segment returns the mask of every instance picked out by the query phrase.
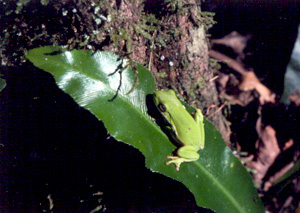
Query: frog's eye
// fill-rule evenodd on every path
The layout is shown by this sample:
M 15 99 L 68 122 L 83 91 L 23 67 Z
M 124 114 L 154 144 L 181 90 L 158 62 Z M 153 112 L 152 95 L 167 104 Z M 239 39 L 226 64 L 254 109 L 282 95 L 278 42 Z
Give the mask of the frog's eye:
M 166 105 L 160 104 L 158 105 L 159 109 L 163 112 L 166 112 L 167 110 L 165 106 Z

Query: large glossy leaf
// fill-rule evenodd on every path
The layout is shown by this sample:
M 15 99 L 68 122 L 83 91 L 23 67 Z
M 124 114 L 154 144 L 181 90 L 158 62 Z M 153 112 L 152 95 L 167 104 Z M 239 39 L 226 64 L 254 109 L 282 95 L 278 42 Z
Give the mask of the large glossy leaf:
M 132 70 L 127 68 L 123 70 L 121 75 L 117 72 L 111 75 L 125 64 L 124 60 L 119 60 L 117 56 L 108 52 L 96 52 L 80 50 L 62 51 L 57 47 L 43 47 L 30 50 L 26 57 L 38 67 L 52 74 L 60 88 L 68 94 L 81 106 L 88 110 L 103 122 L 110 134 L 116 139 L 131 145 L 141 151 L 146 159 L 146 166 L 152 170 L 182 182 L 194 195 L 198 205 L 220 212 L 263 212 L 263 206 L 252 183 L 252 179 L 240 162 L 225 145 L 220 135 L 211 123 L 205 121 L 206 144 L 204 150 L 199 151 L 200 157 L 198 161 L 183 164 L 178 173 L 173 165 L 166 166 L 167 155 L 171 155 L 175 147 L 157 125 L 150 118 L 147 113 L 146 96 L 152 94 L 155 89 L 154 82 L 150 72 L 141 65 L 137 65 L 139 84 L 135 86 L 132 92 L 127 94 L 134 83 L 135 75 Z M 118 95 L 112 100 L 117 91 Z

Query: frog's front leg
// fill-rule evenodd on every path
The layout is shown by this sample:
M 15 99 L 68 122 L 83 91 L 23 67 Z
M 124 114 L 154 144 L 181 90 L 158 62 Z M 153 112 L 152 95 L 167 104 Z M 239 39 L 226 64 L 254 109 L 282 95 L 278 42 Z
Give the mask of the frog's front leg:
M 178 172 L 181 164 L 181 163 L 188 162 L 190 162 L 198 160 L 200 156 L 199 155 L 197 152 L 197 150 L 192 146 L 183 146 L 177 150 L 177 155 L 179 156 L 167 156 L 168 159 L 172 159 L 170 161 L 166 162 L 166 165 L 168 165 L 172 163 L 174 163 L 176 167 L 176 169 Z

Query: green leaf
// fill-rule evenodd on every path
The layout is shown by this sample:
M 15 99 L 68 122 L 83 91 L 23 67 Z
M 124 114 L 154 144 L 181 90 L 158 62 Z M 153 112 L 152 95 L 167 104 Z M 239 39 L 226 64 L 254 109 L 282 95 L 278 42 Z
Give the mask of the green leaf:
M 0 93 L 6 86 L 6 81 L 4 79 L 0 78 Z
M 176 148 L 169 140 L 157 124 L 152 121 L 147 113 L 146 96 L 152 94 L 155 89 L 153 78 L 148 70 L 139 64 L 135 66 L 138 71 L 138 83 L 131 93 L 127 94 L 134 84 L 135 74 L 130 68 L 123 69 L 121 65 L 127 63 L 114 54 L 107 52 L 96 52 L 81 50 L 63 51 L 58 47 L 43 47 L 30 50 L 26 57 L 36 66 L 52 74 L 60 88 L 69 95 L 81 106 L 88 110 L 103 122 L 110 134 L 116 139 L 133 146 L 142 152 L 146 160 L 146 166 L 153 171 L 158 172 L 181 182 L 194 194 L 197 205 L 220 212 L 263 212 L 263 206 L 254 187 L 250 176 L 240 162 L 225 145 L 220 135 L 211 123 L 205 121 L 206 142 L 204 150 L 199 151 L 200 157 L 199 161 L 181 164 L 180 171 L 176 171 L 174 165 L 165 166 L 167 155 L 172 155 L 172 151 Z M 121 75 L 118 73 L 122 70 Z

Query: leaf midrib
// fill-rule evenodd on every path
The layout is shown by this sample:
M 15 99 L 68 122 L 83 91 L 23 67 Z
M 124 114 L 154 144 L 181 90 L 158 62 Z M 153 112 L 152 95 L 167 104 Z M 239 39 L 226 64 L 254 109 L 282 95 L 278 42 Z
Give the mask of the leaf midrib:
M 217 178 L 216 178 L 210 173 L 208 171 L 198 160 L 196 163 L 195 161 L 196 166 L 200 169 L 198 170 L 202 170 L 205 175 L 210 178 L 211 177 L 213 178 L 211 178 L 216 185 L 220 190 L 220 191 L 224 193 L 226 197 L 228 197 L 229 200 L 232 201 L 233 204 L 239 212 L 246 212 L 243 209 L 236 200 L 228 191 L 218 180 Z

